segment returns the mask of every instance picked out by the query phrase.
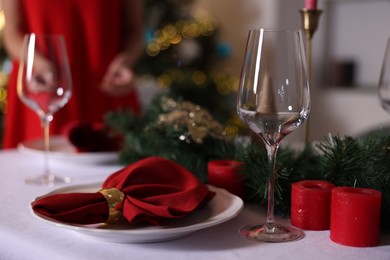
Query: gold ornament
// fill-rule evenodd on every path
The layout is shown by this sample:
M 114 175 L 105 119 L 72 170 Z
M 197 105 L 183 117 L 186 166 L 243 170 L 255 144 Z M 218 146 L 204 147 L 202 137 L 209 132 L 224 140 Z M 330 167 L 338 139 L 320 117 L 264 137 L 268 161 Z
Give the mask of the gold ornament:
M 202 144 L 205 137 L 209 135 L 214 138 L 221 139 L 226 139 L 227 137 L 224 132 L 223 126 L 213 118 L 211 114 L 205 109 L 200 106 L 188 101 L 178 102 L 168 98 L 163 100 L 162 107 L 168 113 L 162 114 L 158 117 L 158 124 L 161 126 L 171 125 L 176 129 L 186 128 L 188 132 L 184 133 L 180 138 L 182 140 L 191 141 L 185 138 L 188 136 L 196 143 Z

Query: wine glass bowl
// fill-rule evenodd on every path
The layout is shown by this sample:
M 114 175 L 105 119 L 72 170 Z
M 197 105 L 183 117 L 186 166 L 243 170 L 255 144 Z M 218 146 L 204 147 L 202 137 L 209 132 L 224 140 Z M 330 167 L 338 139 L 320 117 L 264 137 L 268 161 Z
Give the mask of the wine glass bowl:
M 27 179 L 26 183 L 45 184 L 51 185 L 57 183 L 69 182 L 69 178 L 56 176 L 51 173 L 48 163 L 48 156 L 50 147 L 49 140 L 49 129 L 50 123 L 53 119 L 54 113 L 66 105 L 71 97 L 72 91 L 72 85 L 69 65 L 64 38 L 60 35 L 47 35 L 29 34 L 24 37 L 22 54 L 19 65 L 17 85 L 17 92 L 19 97 L 22 102 L 39 116 L 43 130 L 45 154 L 44 167 L 44 171 L 43 175 Z
M 269 161 L 268 190 L 268 203 L 266 223 L 249 225 L 240 229 L 240 233 L 244 236 L 256 240 L 274 242 L 290 241 L 300 238 L 302 234 L 300 230 L 290 226 L 282 226 L 275 223 L 274 210 L 275 162 L 279 145 L 283 138 L 303 124 L 310 114 L 310 93 L 307 75 L 303 32 L 299 30 L 281 30 L 259 29 L 249 31 L 237 98 L 237 113 L 247 126 L 261 138 L 266 147 Z
M 390 38 L 389 38 L 386 45 L 384 57 L 381 69 L 378 87 L 378 93 L 382 108 L 389 113 L 390 113 Z

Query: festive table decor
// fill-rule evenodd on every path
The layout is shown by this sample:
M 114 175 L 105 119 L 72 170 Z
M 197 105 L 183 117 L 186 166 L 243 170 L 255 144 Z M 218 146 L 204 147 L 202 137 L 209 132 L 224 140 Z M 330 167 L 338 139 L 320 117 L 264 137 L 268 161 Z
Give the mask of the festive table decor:
M 156 98 L 143 114 L 139 118 L 129 111 L 122 111 L 109 113 L 106 118 L 107 124 L 123 133 L 125 140 L 119 159 L 123 164 L 131 163 L 150 156 L 157 155 L 178 162 L 192 172 L 196 174 L 198 178 L 205 182 L 207 181 L 207 165 L 210 160 L 229 159 L 233 159 L 236 148 L 232 138 L 223 133 L 223 125 L 216 121 L 207 110 L 191 102 L 178 99 L 173 99 L 164 93 Z
M 382 193 L 382 199 L 381 226 L 383 231 L 390 232 L 390 165 L 388 159 L 390 155 L 390 135 L 386 134 L 375 134 L 356 139 L 349 137 L 332 136 L 325 138 L 317 144 L 308 145 L 303 151 L 295 151 L 292 149 L 282 149 L 279 153 L 279 164 L 280 172 L 277 178 L 276 185 L 275 203 L 277 203 L 279 208 L 284 210 L 279 213 L 288 215 L 290 210 L 291 192 L 291 187 L 294 182 L 305 180 L 325 180 L 337 186 L 343 186 L 375 189 Z M 260 176 L 255 172 L 260 168 L 266 173 L 265 169 L 266 165 L 266 154 L 263 148 L 253 146 L 245 149 L 239 159 L 244 162 L 243 171 L 246 181 L 247 192 L 249 200 L 256 199 L 260 194 L 264 203 L 266 199 L 266 190 L 264 179 L 266 178 L 266 174 Z M 257 158 L 259 153 L 262 153 L 262 159 Z
M 376 246 L 380 240 L 380 223 L 381 201 L 381 192 L 373 189 L 346 187 L 338 187 L 332 190 L 331 215 L 330 237 L 333 242 L 345 245 L 359 247 L 363 247 Z
M 233 160 L 243 162 L 241 172 L 245 181 L 245 200 L 265 205 L 267 200 L 266 178 L 268 170 L 267 155 L 264 147 L 256 143 L 235 142 L 233 138 L 223 135 L 216 135 L 210 127 L 220 128 L 219 124 L 209 117 L 202 119 L 202 137 L 200 143 L 195 141 L 187 128 L 188 124 L 164 123 L 159 123 L 160 116 L 167 115 L 176 109 L 166 103 L 182 104 L 183 100 L 170 98 L 162 94 L 151 104 L 141 117 L 137 117 L 127 111 L 112 112 L 106 115 L 107 124 L 123 133 L 126 138 L 120 153 L 120 163 L 128 164 L 153 155 L 170 159 L 179 163 L 198 176 L 203 182 L 207 182 L 207 165 L 210 160 Z M 331 136 L 325 137 L 317 143 L 310 143 L 301 150 L 294 149 L 289 147 L 282 147 L 278 153 L 278 171 L 275 190 L 275 206 L 278 210 L 277 214 L 289 216 L 291 208 L 291 188 L 293 183 L 304 180 L 323 180 L 332 183 L 336 186 L 343 186 L 375 189 L 382 193 L 381 229 L 390 232 L 390 165 L 388 159 L 390 155 L 390 135 L 383 133 L 377 133 L 359 138 Z M 187 113 L 189 117 L 196 112 L 190 109 Z M 190 119 L 183 117 L 183 122 Z M 262 175 L 257 173 L 260 171 L 265 173 Z M 198 106 L 199 111 L 205 112 Z
M 208 184 L 225 189 L 231 193 L 240 197 L 244 199 L 245 189 L 245 184 L 242 172 L 241 171 L 242 162 L 231 160 L 213 160 L 208 162 L 208 178 L 207 180 Z
M 177 163 L 160 157 L 154 156 L 136 162 L 126 166 L 107 177 L 100 189 L 93 192 L 82 193 L 78 192 L 50 194 L 39 198 L 32 203 L 32 208 L 36 214 L 64 223 L 79 224 L 88 224 L 103 223 L 112 224 L 121 220 L 123 215 L 125 221 L 131 224 L 144 222 L 159 226 L 161 221 L 169 219 L 177 219 L 186 216 L 195 210 L 207 204 L 216 194 L 212 191 L 189 171 Z
M 327 181 L 315 180 L 304 180 L 292 184 L 291 205 L 291 212 L 290 216 L 292 225 L 306 230 L 329 230 L 330 226 L 331 193 L 335 186 Z

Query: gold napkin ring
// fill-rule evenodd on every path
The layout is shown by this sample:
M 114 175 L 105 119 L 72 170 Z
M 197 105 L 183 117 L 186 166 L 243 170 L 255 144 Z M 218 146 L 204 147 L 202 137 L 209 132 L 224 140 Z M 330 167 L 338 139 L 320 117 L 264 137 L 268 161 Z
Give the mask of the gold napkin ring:
M 123 203 L 125 197 L 124 193 L 119 190 L 120 189 L 112 188 L 108 188 L 106 189 L 102 189 L 98 191 L 104 196 L 108 203 L 109 209 L 109 215 L 107 220 L 106 223 L 114 223 L 119 220 L 122 216 L 123 215 L 122 211 Z

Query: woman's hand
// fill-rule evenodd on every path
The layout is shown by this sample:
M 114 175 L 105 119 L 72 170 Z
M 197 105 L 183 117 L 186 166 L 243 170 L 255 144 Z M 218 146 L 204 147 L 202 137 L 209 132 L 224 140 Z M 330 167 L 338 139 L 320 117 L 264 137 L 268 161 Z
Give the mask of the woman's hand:
M 129 64 L 126 52 L 117 55 L 115 59 L 111 62 L 105 75 L 102 80 L 101 89 L 109 95 L 114 96 L 120 96 L 128 94 L 135 86 L 135 75 Z

